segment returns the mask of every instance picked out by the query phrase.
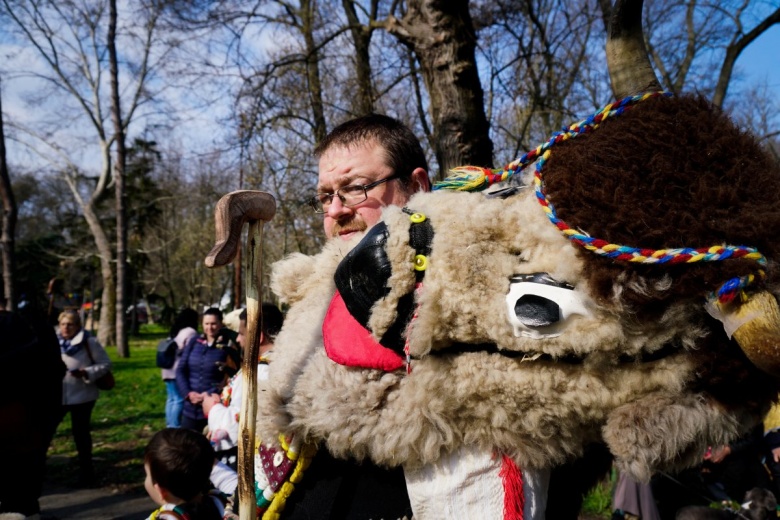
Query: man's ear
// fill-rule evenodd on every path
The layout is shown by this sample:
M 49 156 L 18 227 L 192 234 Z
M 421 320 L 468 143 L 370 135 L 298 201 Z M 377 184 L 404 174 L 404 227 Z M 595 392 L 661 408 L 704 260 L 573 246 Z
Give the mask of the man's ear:
M 411 186 L 413 194 L 419 191 L 426 191 L 426 192 L 431 190 L 431 183 L 426 170 L 420 167 L 419 167 L 412 171 L 411 177 L 412 181 Z

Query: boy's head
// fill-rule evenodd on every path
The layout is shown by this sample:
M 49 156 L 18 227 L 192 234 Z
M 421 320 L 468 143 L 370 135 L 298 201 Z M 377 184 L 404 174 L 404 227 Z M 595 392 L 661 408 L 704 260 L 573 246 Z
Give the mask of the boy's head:
M 156 433 L 146 446 L 144 457 L 144 466 L 146 473 L 145 487 L 151 498 L 158 504 L 184 502 L 190 501 L 199 494 L 208 490 L 210 486 L 209 478 L 215 459 L 213 448 L 205 436 L 184 428 L 166 428 Z

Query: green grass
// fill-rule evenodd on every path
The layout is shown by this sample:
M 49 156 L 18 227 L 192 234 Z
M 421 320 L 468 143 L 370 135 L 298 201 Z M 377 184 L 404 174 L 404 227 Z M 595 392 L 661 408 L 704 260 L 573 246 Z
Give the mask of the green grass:
M 165 388 L 160 376 L 160 370 L 155 363 L 157 343 L 166 331 L 162 330 L 154 334 L 143 334 L 130 340 L 130 358 L 118 358 L 114 347 L 106 349 L 112 360 L 116 386 L 110 391 L 102 391 L 92 415 L 93 458 L 99 486 L 117 486 L 124 489 L 143 488 L 144 473 L 142 459 L 145 446 L 151 436 L 157 431 L 165 427 Z M 70 419 L 67 415 L 58 428 L 48 453 L 47 479 L 65 485 L 75 486 L 78 474 L 77 455 L 71 432 Z

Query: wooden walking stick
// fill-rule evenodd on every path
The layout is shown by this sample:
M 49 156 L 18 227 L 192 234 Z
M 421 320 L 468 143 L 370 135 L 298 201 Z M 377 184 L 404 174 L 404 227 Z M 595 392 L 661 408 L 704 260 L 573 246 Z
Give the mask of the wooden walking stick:
M 238 475 L 239 517 L 243 520 L 254 520 L 256 516 L 255 482 L 254 475 L 254 457 L 257 405 L 257 368 L 259 353 L 261 314 L 262 258 L 262 238 L 263 224 L 274 216 L 276 209 L 275 199 L 268 193 L 257 191 L 242 190 L 230 193 L 222 197 L 215 207 L 216 243 L 205 259 L 206 267 L 226 266 L 235 258 L 240 246 L 241 233 L 244 223 L 249 223 L 246 251 L 247 251 L 245 278 L 247 313 L 247 335 L 242 364 L 242 380 L 244 396 L 239 417 Z

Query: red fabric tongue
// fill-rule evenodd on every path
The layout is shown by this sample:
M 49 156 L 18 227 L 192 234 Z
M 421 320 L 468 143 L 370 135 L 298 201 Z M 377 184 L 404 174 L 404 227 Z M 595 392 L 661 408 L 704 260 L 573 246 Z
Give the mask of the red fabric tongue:
M 336 291 L 325 317 L 322 329 L 325 349 L 329 358 L 337 363 L 347 366 L 392 371 L 404 367 L 403 359 L 399 354 L 375 341 L 367 329 L 360 325 L 348 311 L 340 293 Z

